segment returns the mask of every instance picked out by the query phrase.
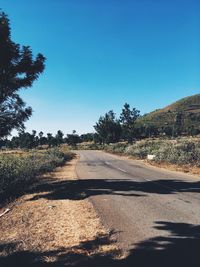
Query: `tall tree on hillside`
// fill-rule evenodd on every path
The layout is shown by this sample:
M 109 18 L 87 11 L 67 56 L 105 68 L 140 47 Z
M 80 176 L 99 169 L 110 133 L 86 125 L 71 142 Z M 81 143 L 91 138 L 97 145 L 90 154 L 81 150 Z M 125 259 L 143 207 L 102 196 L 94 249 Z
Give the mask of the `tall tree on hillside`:
M 30 46 L 26 46 L 20 47 L 20 45 L 15 43 L 11 40 L 11 32 L 9 20 L 5 13 L 1 12 L 0 15 L 0 138 L 5 136 L 9 134 L 13 128 L 20 129 L 24 129 L 24 122 L 31 116 L 32 112 L 31 107 L 27 107 L 25 103 L 21 98 L 18 93 L 20 89 L 25 88 L 31 87 L 34 81 L 38 79 L 39 75 L 43 72 L 45 65 L 44 66 L 45 58 L 42 54 L 38 54 L 34 60 Z
M 125 103 L 121 113 L 120 116 L 120 120 L 122 127 L 122 137 L 127 141 L 130 143 L 132 143 L 134 137 L 135 123 L 136 119 L 140 116 L 140 111 L 134 108 L 132 109 L 130 109 L 130 105 L 127 103 Z
M 110 143 L 114 143 L 119 141 L 121 136 L 121 126 L 119 120 L 116 119 L 115 114 L 112 110 L 111 110 L 103 116 L 100 117 L 99 120 L 94 127 L 96 131 L 99 136 L 99 141 L 100 139 L 102 143 L 106 143 L 106 144 Z
M 174 119 L 173 132 L 173 136 L 178 136 L 182 134 L 183 128 L 183 114 L 180 110 L 180 112 L 177 112 L 175 115 Z

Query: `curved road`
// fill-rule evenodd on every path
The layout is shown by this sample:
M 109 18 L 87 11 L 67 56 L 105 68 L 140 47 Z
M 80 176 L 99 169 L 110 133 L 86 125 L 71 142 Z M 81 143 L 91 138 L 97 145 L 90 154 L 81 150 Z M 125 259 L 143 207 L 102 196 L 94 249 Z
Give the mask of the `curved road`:
M 76 151 L 81 156 L 76 167 L 77 174 L 81 182 L 82 193 L 91 200 L 94 206 L 99 214 L 104 225 L 111 230 L 114 230 L 114 236 L 125 255 L 129 255 L 133 254 L 136 258 L 143 254 L 147 261 L 153 262 L 149 266 L 156 267 L 155 262 L 163 265 L 162 258 L 164 262 L 169 260 L 170 257 L 176 257 L 173 261 L 174 265 L 169 262 L 170 266 L 200 266 L 200 260 L 199 256 L 200 250 L 200 178 L 177 172 L 168 171 L 154 167 L 148 166 L 138 161 L 128 159 L 98 151 Z M 136 266 L 146 266 L 141 258 L 141 260 L 141 264 Z M 184 260 L 180 264 L 180 256 Z

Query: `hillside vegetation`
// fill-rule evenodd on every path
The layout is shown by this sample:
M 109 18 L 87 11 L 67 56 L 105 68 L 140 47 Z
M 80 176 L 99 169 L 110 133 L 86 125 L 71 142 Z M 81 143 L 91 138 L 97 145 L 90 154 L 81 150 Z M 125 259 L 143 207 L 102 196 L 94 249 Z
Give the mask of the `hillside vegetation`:
M 139 125 L 153 126 L 157 128 L 161 131 L 165 130 L 170 136 L 170 132 L 172 133 L 175 127 L 180 129 L 175 129 L 184 134 L 196 134 L 200 133 L 200 94 L 190 96 L 182 99 L 162 109 L 156 110 L 139 118 L 136 123 Z

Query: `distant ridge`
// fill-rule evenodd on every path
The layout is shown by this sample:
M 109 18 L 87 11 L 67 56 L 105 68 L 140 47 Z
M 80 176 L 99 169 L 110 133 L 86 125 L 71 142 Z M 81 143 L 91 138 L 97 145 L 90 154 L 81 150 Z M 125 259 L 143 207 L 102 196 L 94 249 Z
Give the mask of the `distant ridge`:
M 181 99 L 161 109 L 156 110 L 147 114 L 146 114 L 138 119 L 137 122 L 139 124 L 146 125 L 150 125 L 154 126 L 158 128 L 170 127 L 174 127 L 173 126 L 177 119 L 178 115 L 181 120 L 181 124 L 183 132 L 188 132 L 189 129 L 195 133 L 196 133 L 200 132 L 200 94 L 196 94 L 196 95 L 189 96 Z

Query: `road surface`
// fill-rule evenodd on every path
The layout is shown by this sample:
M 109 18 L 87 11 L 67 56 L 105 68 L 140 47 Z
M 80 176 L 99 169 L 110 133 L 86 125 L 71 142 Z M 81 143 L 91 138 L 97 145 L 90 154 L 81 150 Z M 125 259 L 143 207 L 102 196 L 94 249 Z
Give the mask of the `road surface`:
M 76 167 L 76 171 L 81 183 L 81 194 L 86 198 L 91 200 L 103 223 L 109 229 L 114 231 L 114 236 L 123 252 L 130 259 L 130 267 L 135 259 L 136 266 L 148 266 L 152 267 L 159 266 L 200 266 L 200 178 L 177 172 L 168 171 L 154 167 L 148 166 L 138 161 L 124 158 L 99 151 L 78 151 L 80 158 Z

